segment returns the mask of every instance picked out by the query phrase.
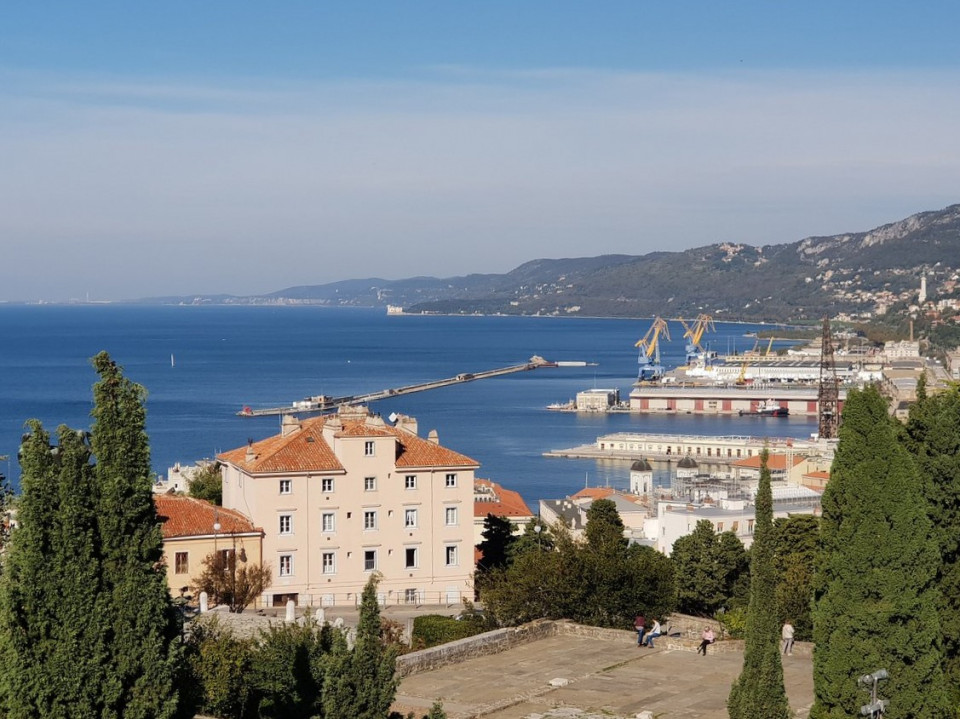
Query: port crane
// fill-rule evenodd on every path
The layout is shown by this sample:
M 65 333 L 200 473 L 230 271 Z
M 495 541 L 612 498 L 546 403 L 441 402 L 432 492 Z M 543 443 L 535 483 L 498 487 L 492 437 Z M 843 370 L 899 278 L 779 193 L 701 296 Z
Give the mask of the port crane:
M 670 340 L 669 328 L 667 322 L 660 317 L 656 317 L 647 332 L 634 346 L 639 348 L 638 357 L 638 382 L 647 382 L 659 380 L 664 375 L 664 369 L 660 362 L 659 341 L 661 335 L 665 336 L 667 340 Z
M 253 408 L 246 406 L 236 414 L 242 417 L 250 417 L 333 411 L 342 406 L 353 406 L 365 404 L 375 401 L 472 381 L 543 368 L 572 367 L 587 367 L 589 363 L 582 361 L 567 361 L 551 362 L 539 356 L 534 356 L 526 363 L 472 373 L 461 373 L 454 377 L 360 394 L 335 397 L 324 395 L 316 395 L 287 405 L 267 408 Z
M 710 358 L 711 354 L 702 346 L 701 341 L 706 332 L 715 331 L 715 326 L 712 316 L 701 312 L 693 322 L 692 325 L 688 325 L 682 318 L 678 318 L 685 330 L 683 337 L 689 340 L 685 347 L 686 353 L 686 360 L 689 365 L 696 360 L 701 358 L 705 361 Z

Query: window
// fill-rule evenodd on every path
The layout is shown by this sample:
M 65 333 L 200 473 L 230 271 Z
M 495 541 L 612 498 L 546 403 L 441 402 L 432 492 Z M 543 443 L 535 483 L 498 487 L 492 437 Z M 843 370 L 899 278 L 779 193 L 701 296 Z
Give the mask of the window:
M 445 480 L 445 486 L 448 488 L 455 488 L 457 485 L 457 476 L 454 472 L 446 475 Z
M 417 487 L 417 479 L 416 475 L 405 475 L 405 489 L 410 490 L 415 490 Z
M 185 574 L 189 573 L 188 552 L 175 552 L 175 574 Z
M 328 533 L 335 531 L 335 514 L 332 512 L 326 512 L 322 514 L 322 531 Z
M 279 534 L 291 534 L 293 530 L 292 529 L 292 515 L 279 515 Z
M 376 491 L 376 477 L 365 477 L 364 482 L 364 491 Z
M 404 590 L 404 602 L 410 604 L 417 603 L 418 599 L 418 592 L 416 588 L 410 588 Z
M 404 524 L 405 528 L 417 528 L 417 509 L 405 509 Z
M 749 518 L 748 523 L 748 527 L 747 532 L 752 535 L 754 530 L 754 520 Z
M 322 555 L 322 570 L 323 574 L 336 574 L 336 558 L 334 552 L 324 552 Z
M 445 560 L 446 566 L 456 566 L 458 563 L 458 558 L 457 545 L 445 546 Z
M 377 569 L 377 554 L 376 550 L 364 550 L 364 571 L 372 571 Z
M 279 482 L 279 494 L 292 494 L 292 481 L 289 479 L 280 479 Z
M 445 510 L 445 524 L 449 526 L 457 525 L 458 521 L 458 515 L 456 507 L 446 507 Z
M 417 548 L 409 547 L 405 549 L 405 568 L 416 568 L 418 565 L 418 552 Z
M 366 456 L 374 456 L 375 452 L 375 445 L 374 441 L 365 441 L 364 454 Z
M 326 493 L 330 493 L 334 491 L 334 478 L 322 478 L 321 483 L 322 492 Z
M 377 511 L 364 511 L 364 530 L 377 530 Z
M 719 532 L 723 532 L 724 523 L 719 521 L 716 525 L 716 531 Z
M 293 576 L 293 555 L 289 554 L 279 555 L 279 575 L 282 577 Z
M 733 520 L 731 529 L 734 533 L 738 532 L 739 528 L 739 521 L 734 521 Z

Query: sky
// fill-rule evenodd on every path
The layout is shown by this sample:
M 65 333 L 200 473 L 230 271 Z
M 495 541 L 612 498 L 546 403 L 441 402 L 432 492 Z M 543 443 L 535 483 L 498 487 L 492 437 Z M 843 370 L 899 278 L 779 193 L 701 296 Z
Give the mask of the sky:
M 165 295 L 266 293 L 291 286 L 357 278 L 506 272 L 532 259 L 677 250 L 725 241 L 762 245 L 861 230 L 960 202 L 960 4 L 954 1 L 742 2 L 645 1 L 323 2 L 75 2 L 5 3 L 0 10 L 0 301 L 118 300 Z

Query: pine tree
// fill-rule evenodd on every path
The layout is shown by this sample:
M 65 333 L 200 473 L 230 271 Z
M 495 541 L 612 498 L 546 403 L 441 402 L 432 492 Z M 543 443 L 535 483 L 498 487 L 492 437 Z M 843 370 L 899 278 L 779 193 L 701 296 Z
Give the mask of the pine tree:
M 678 608 L 682 612 L 702 616 L 711 616 L 723 607 L 731 609 L 738 586 L 746 582 L 748 570 L 747 553 L 739 539 L 731 532 L 717 534 L 710 520 L 699 520 L 691 534 L 678 538 L 673 545 L 671 556 L 675 569 Z
M 729 695 L 728 708 L 730 719 L 787 719 L 792 716 L 785 692 L 779 648 L 779 624 L 776 611 L 775 591 L 777 580 L 774 558 L 775 544 L 768 453 L 765 447 L 761 455 L 760 479 L 755 502 L 755 516 L 754 539 L 750 554 L 750 596 L 746 622 L 746 637 L 743 668 Z
M 824 494 L 820 553 L 814 591 L 814 684 L 816 700 L 811 712 L 811 719 L 838 719 L 856 715 L 868 696 L 857 684 L 857 677 L 884 667 L 890 674 L 880 694 L 891 699 L 885 716 L 891 719 L 948 717 L 949 713 L 941 666 L 942 654 L 935 582 L 939 557 L 915 464 L 905 449 L 897 442 L 897 431 L 876 388 L 849 393 L 830 480 Z
M 395 676 L 396 648 L 384 646 L 377 591 L 378 577 L 374 574 L 367 583 L 362 594 L 360 613 L 354 645 L 350 652 L 335 646 L 324 683 L 323 706 L 325 719 L 381 719 L 387 716 L 395 695 L 398 682 Z
M 174 682 L 180 636 L 161 564 L 162 546 L 151 490 L 141 388 L 127 380 L 103 352 L 93 360 L 102 378 L 95 388 L 95 424 L 91 445 L 87 433 L 60 427 L 58 446 L 51 446 L 49 436 L 38 422 L 32 422 L 21 453 L 23 491 L 18 518 L 20 526 L 13 534 L 7 565 L 0 587 L 0 633 L 3 655 L 0 670 L 0 692 L 10 718 L 38 716 L 87 717 L 173 717 L 178 709 L 178 694 Z

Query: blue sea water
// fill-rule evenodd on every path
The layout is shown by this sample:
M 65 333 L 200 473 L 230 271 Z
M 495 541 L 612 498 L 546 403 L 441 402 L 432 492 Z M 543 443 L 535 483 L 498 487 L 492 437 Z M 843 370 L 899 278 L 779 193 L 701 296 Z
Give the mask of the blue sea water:
M 817 428 L 807 417 L 766 420 L 758 418 L 559 413 L 545 410 L 547 404 L 567 400 L 583 389 L 618 387 L 625 399 L 637 372 L 635 342 L 648 330 L 650 320 L 513 317 L 386 316 L 382 310 L 307 307 L 78 305 L 74 306 L 0 306 L 0 455 L 10 455 L 0 468 L 16 485 L 20 476 L 15 457 L 26 419 L 39 418 L 52 433 L 61 422 L 80 429 L 90 426 L 91 387 L 97 378 L 88 360 L 102 349 L 108 351 L 130 378 L 148 388 L 147 419 L 154 470 L 163 475 L 175 462 L 190 463 L 278 432 L 277 417 L 241 418 L 234 414 L 244 406 L 278 406 L 315 394 L 355 394 L 521 363 L 536 353 L 550 360 L 584 360 L 597 367 L 540 369 L 377 402 L 371 407 L 386 416 L 395 411 L 417 417 L 421 435 L 435 427 L 443 444 L 481 462 L 479 474 L 521 492 L 535 512 L 538 499 L 562 497 L 588 484 L 627 487 L 629 467 L 626 463 L 543 458 L 543 451 L 593 442 L 601 434 L 619 431 L 663 432 L 714 435 L 749 434 L 804 437 Z M 757 326 L 719 323 L 711 341 L 717 351 L 748 350 L 755 341 L 743 336 Z M 663 346 L 664 365 L 673 366 L 683 361 L 682 326 L 671 323 L 673 341 Z

